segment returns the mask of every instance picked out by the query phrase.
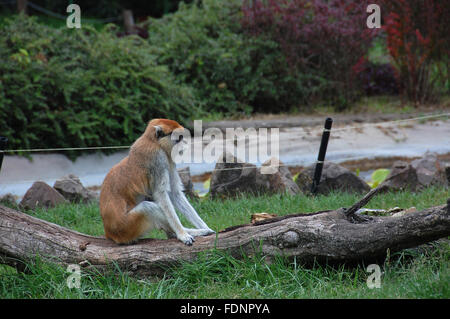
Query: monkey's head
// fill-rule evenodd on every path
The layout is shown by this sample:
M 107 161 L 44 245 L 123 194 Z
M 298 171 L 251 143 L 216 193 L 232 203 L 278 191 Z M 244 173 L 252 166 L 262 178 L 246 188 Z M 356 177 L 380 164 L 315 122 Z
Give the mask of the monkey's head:
M 154 141 L 158 143 L 165 151 L 170 152 L 175 145 L 183 140 L 184 127 L 177 122 L 172 120 L 166 119 L 154 119 L 149 122 L 146 130 L 146 134 L 150 135 Z

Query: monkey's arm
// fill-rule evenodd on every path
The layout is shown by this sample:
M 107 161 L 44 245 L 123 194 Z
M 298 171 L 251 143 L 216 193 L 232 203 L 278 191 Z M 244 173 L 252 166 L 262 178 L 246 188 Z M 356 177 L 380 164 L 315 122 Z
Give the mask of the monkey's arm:
M 177 209 L 184 215 L 193 226 L 199 229 L 206 229 L 211 230 L 211 234 L 213 232 L 208 226 L 201 218 L 189 202 L 184 194 L 181 190 L 180 192 L 170 192 L 170 196 L 175 207 Z
M 201 229 L 210 230 L 210 234 L 215 232 L 208 227 L 208 226 L 201 218 L 189 202 L 184 193 L 182 183 L 180 178 L 176 169 L 172 169 L 171 174 L 171 191 L 169 195 L 175 208 L 181 212 L 195 228 Z
M 168 225 L 175 234 L 178 239 L 183 242 L 187 245 L 191 245 L 194 240 L 193 236 L 187 233 L 185 229 L 182 225 L 176 213 L 174 206 L 173 206 L 169 196 L 170 182 L 169 174 L 167 170 L 163 170 L 154 175 L 154 180 L 153 191 L 152 195 L 155 201 L 160 207 L 164 214 L 167 220 Z

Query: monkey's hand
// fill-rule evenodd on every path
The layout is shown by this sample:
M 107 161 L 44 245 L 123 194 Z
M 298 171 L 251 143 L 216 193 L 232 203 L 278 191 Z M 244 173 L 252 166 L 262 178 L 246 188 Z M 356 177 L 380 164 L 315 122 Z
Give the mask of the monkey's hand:
M 194 237 L 187 233 L 185 233 L 177 236 L 177 239 L 184 243 L 186 245 L 191 246 L 195 240 Z
M 186 232 L 192 236 L 194 237 L 201 236 L 207 236 L 215 233 L 214 231 L 208 228 L 202 229 L 195 229 L 185 228 Z
M 204 228 L 206 229 L 198 229 L 197 231 L 199 232 L 199 236 L 207 236 L 213 234 L 217 233 L 216 232 L 209 228 Z

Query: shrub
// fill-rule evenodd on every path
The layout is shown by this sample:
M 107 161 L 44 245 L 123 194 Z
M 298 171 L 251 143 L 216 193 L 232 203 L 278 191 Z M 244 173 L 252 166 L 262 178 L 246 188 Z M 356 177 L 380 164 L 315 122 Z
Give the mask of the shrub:
M 303 97 L 303 102 L 313 97 L 325 98 L 338 105 L 345 105 L 357 97 L 359 89 L 357 79 L 352 68 L 366 54 L 372 39 L 376 32 L 365 27 L 367 15 L 366 11 L 367 3 L 347 0 L 315 0 L 311 1 L 301 0 L 284 0 L 280 1 L 270 0 L 244 1 L 242 25 L 248 34 L 265 37 L 279 44 L 290 66 L 293 74 L 308 75 L 308 79 L 302 83 L 308 88 L 309 95 Z
M 290 73 L 289 68 L 277 43 L 268 39 L 250 37 L 242 32 L 240 21 L 242 1 L 236 0 L 221 2 L 210 0 L 204 0 L 187 5 L 181 3 L 177 13 L 167 15 L 160 19 L 149 19 L 149 40 L 152 45 L 160 48 L 158 62 L 169 66 L 170 70 L 183 82 L 194 87 L 199 98 L 204 102 L 204 106 L 208 111 L 235 114 L 239 112 L 278 112 L 288 110 L 298 103 L 298 97 L 302 91 L 303 76 Z
M 117 39 L 111 25 L 100 32 L 85 26 L 80 30 L 64 28 L 55 29 L 36 23 L 35 19 L 23 16 L 16 16 L 0 28 L 0 123 L 2 134 L 9 138 L 9 148 L 16 149 L 58 147 L 80 147 L 128 145 L 141 134 L 147 121 L 154 117 L 169 117 L 184 123 L 194 114 L 200 112 L 191 89 L 178 83 L 166 67 L 158 64 L 155 57 L 155 49 L 144 40 L 133 36 Z
M 380 64 L 367 61 L 365 61 L 361 67 L 362 68 L 360 72 L 358 72 L 358 77 L 361 84 L 364 92 L 367 96 L 380 95 L 394 95 L 399 93 L 397 80 L 395 68 L 391 64 L 387 63 Z
M 382 1 L 385 19 L 383 28 L 387 35 L 387 43 L 390 54 L 395 63 L 401 88 L 404 95 L 417 104 L 434 100 L 438 95 L 437 88 L 446 87 L 440 83 L 447 81 L 448 86 L 448 72 L 450 36 L 448 29 L 448 18 L 450 14 L 450 2 L 433 0 L 388 0 Z

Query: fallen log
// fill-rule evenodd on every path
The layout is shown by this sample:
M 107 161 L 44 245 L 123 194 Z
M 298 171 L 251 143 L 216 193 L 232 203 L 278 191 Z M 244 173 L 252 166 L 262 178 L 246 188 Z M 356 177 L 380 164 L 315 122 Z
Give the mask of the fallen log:
M 0 262 L 21 269 L 24 263 L 39 255 L 42 260 L 64 265 L 75 264 L 103 271 L 115 263 L 123 270 L 137 276 L 145 276 L 163 273 L 167 267 L 176 265 L 181 261 L 191 261 L 202 252 L 214 249 L 228 252 L 237 259 L 260 252 L 268 259 L 278 256 L 296 257 L 297 262 L 325 261 L 343 263 L 356 262 L 385 256 L 388 249 L 391 253 L 423 244 L 450 235 L 450 209 L 448 204 L 426 209 L 399 217 L 376 217 L 360 222 L 346 215 L 346 209 L 342 209 L 306 214 L 300 214 L 277 217 L 252 224 L 231 227 L 214 235 L 203 237 L 197 237 L 193 246 L 187 246 L 175 239 L 162 240 L 158 239 L 144 239 L 130 245 L 118 245 L 107 239 L 83 234 L 0 205 Z

